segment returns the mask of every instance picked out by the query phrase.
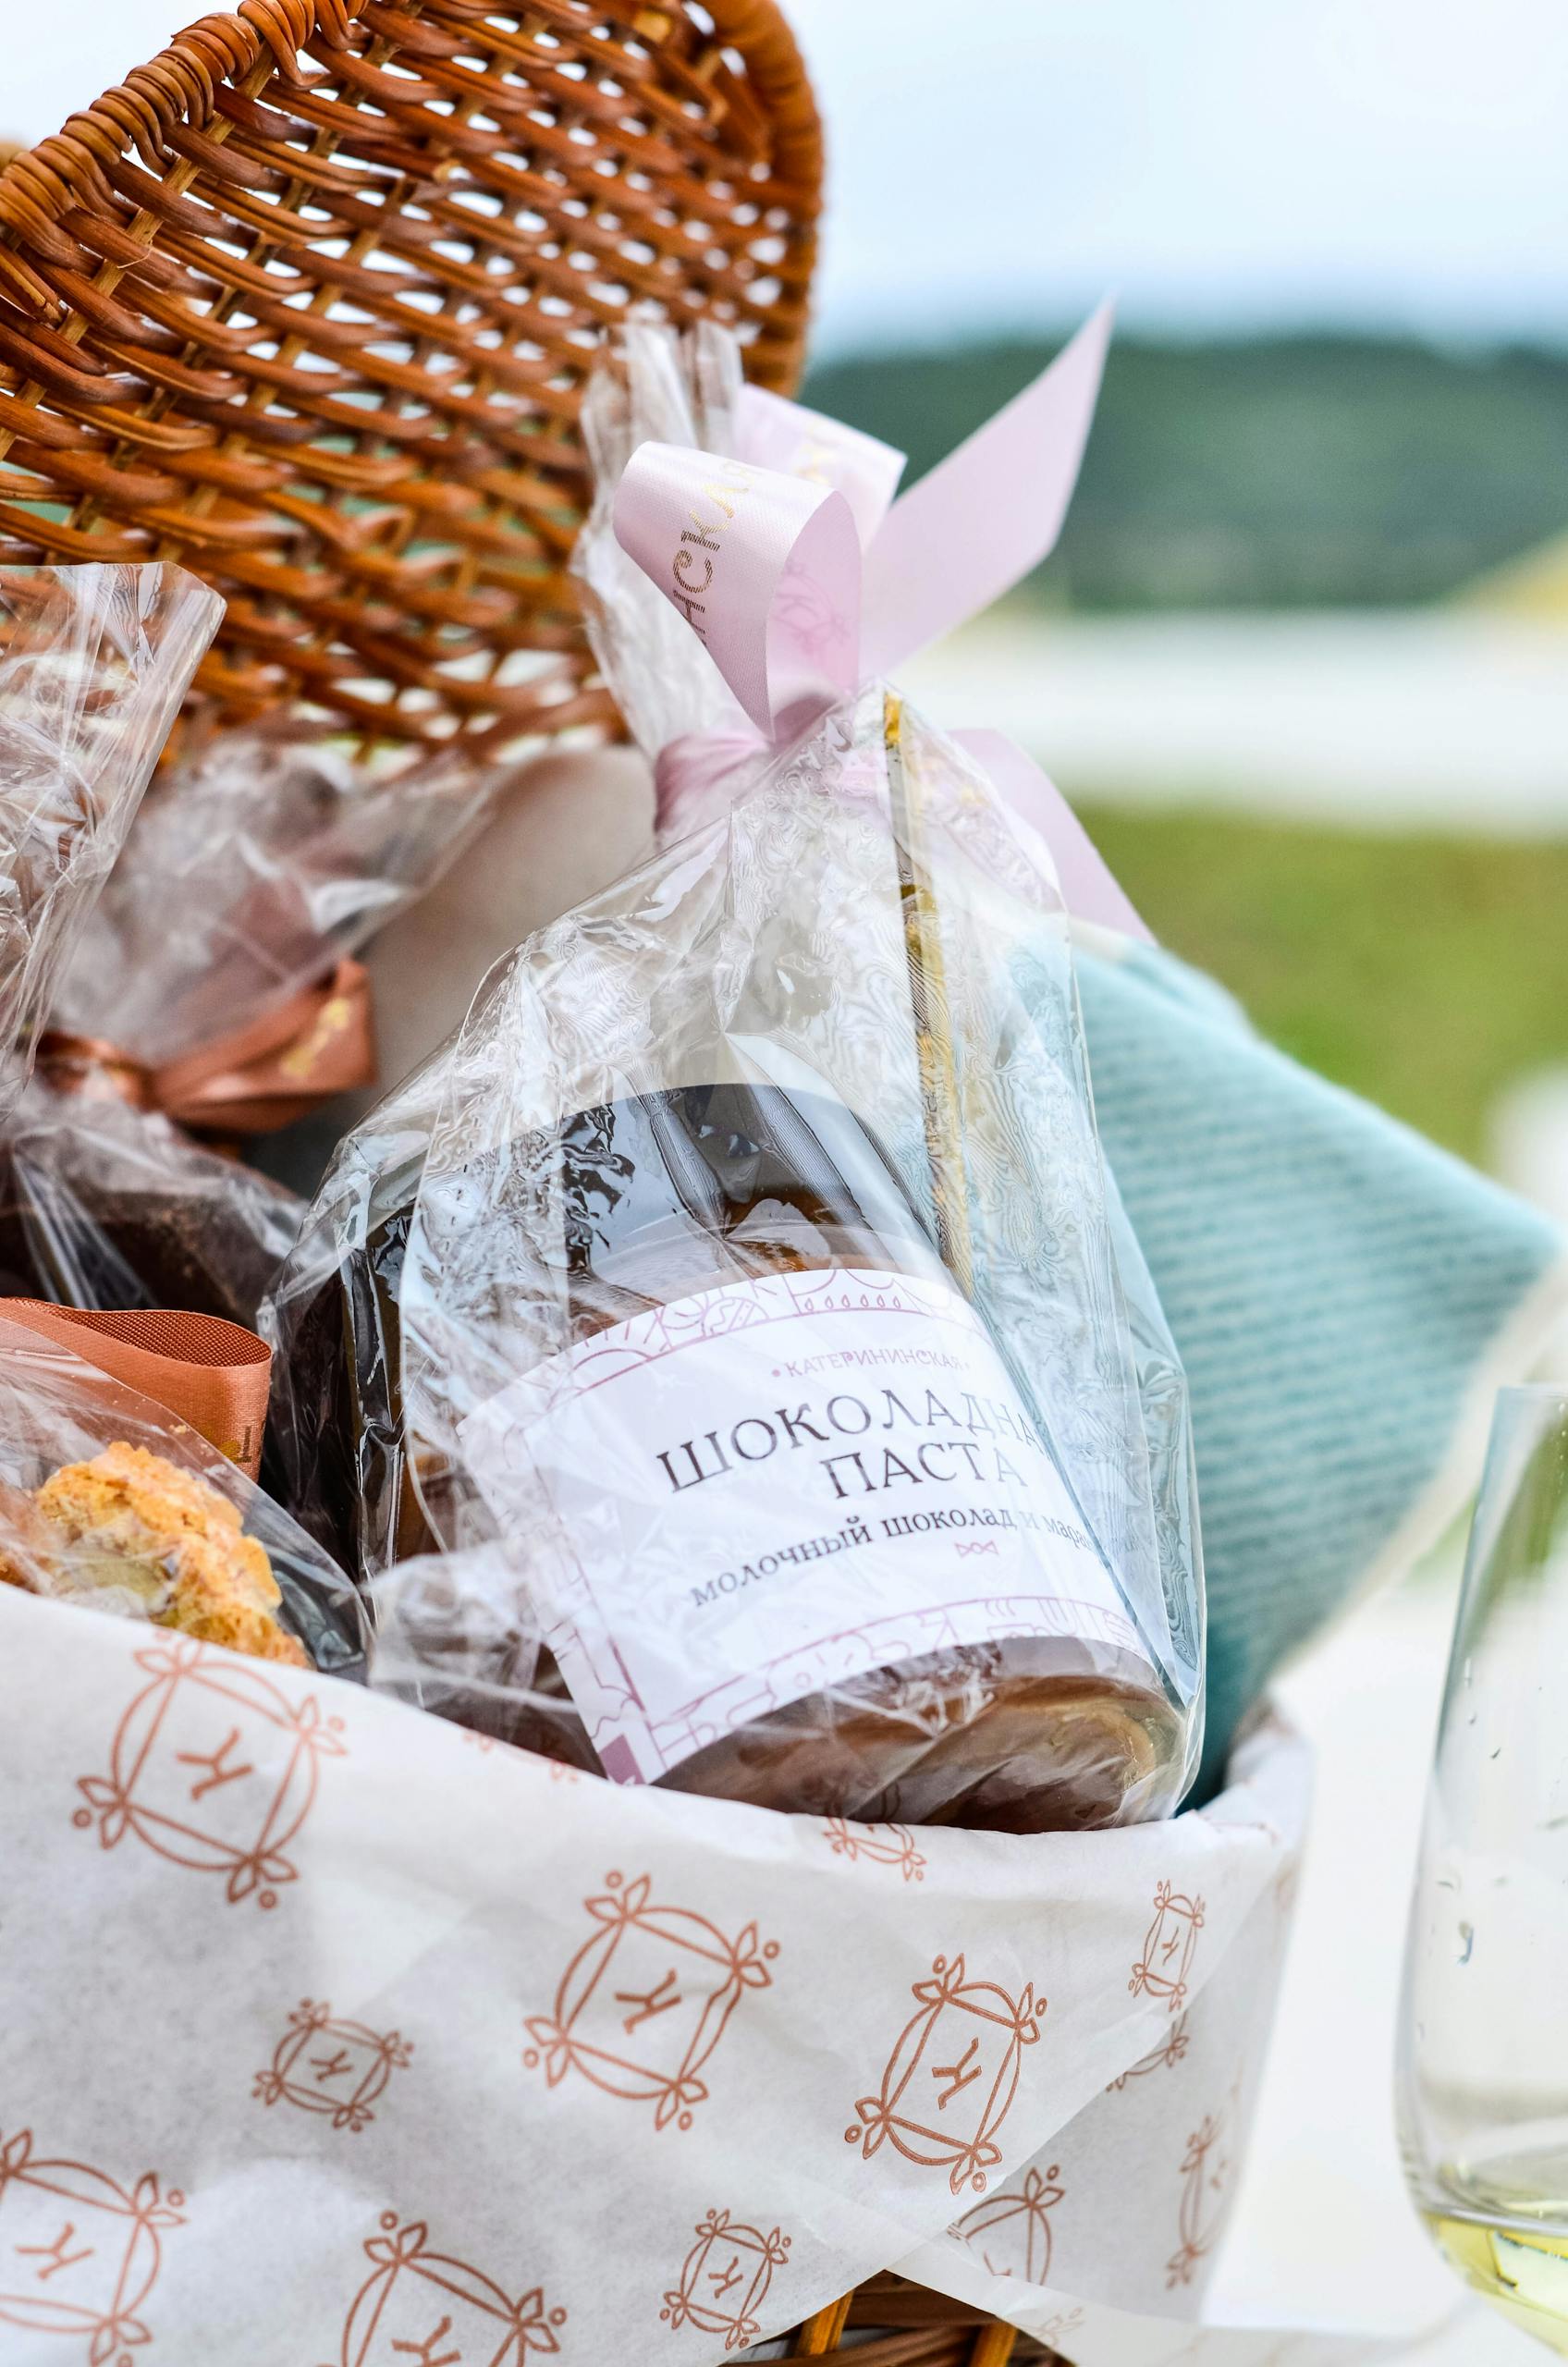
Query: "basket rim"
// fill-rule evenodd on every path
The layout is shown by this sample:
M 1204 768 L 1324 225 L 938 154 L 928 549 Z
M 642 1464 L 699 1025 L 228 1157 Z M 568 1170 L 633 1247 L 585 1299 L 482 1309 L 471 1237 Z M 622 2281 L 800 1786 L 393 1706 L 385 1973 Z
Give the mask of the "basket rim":
M 0 169 L 0 281 L 22 277 L 28 297 L 55 317 L 63 309 L 56 293 L 5 250 L 6 239 L 36 233 L 104 189 L 103 170 L 134 148 L 153 169 L 165 162 L 165 130 L 205 130 L 215 116 L 219 85 L 237 86 L 260 67 L 299 80 L 298 54 L 314 38 L 344 49 L 369 0 L 240 0 L 237 10 L 206 15 L 173 36 L 162 51 L 68 117 L 59 131 L 17 152 Z M 822 125 L 804 56 L 776 0 L 701 0 L 717 43 L 739 53 L 768 111 L 779 178 L 800 186 L 808 220 L 819 213 L 824 149 Z M 648 0 L 644 15 L 673 19 L 688 12 L 687 0 Z M 404 0 L 410 14 L 419 15 L 422 0 Z
M 246 717 L 281 698 L 337 716 L 351 730 L 415 743 L 613 721 L 605 689 L 591 681 L 561 558 L 560 502 L 575 509 L 582 469 L 551 423 L 571 437 L 578 377 L 563 379 L 513 509 L 483 533 L 454 524 L 447 562 L 458 570 L 493 565 L 504 596 L 507 561 L 524 557 L 508 614 L 453 614 L 479 652 L 529 647 L 564 660 L 491 699 L 435 666 L 444 594 L 397 571 L 408 521 L 423 518 L 428 456 L 393 475 L 397 552 L 364 560 L 325 534 L 326 566 L 290 568 L 272 550 L 253 562 L 245 537 L 293 533 L 307 521 L 283 458 L 264 445 L 250 482 L 228 484 L 234 512 L 211 522 L 216 468 L 242 469 L 230 448 L 181 471 L 164 414 L 170 390 L 210 396 L 199 364 L 213 344 L 226 371 L 237 347 L 223 307 L 201 303 L 184 329 L 165 232 L 205 234 L 205 214 L 180 202 L 193 183 L 248 248 L 261 230 L 244 132 L 321 115 L 309 92 L 349 84 L 387 97 L 382 61 L 396 63 L 424 19 L 439 56 L 512 29 L 553 31 L 594 83 L 614 76 L 592 113 L 634 180 L 633 214 L 668 171 L 674 191 L 655 242 L 683 251 L 692 227 L 681 210 L 781 227 L 773 296 L 751 301 L 724 244 L 722 281 L 755 333 L 754 375 L 786 392 L 802 364 L 822 199 L 823 132 L 805 60 L 775 0 L 240 0 L 231 13 L 204 15 L 49 137 L 0 166 L 0 462 L 20 443 L 33 488 L 61 486 L 68 513 L 42 538 L 50 558 L 92 557 L 92 521 L 161 533 L 158 555 L 179 558 L 231 600 L 230 619 L 197 684 L 224 716 Z M 418 132 L 398 169 L 415 186 L 484 168 L 449 154 L 438 114 L 423 120 L 432 88 L 416 73 L 407 95 Z M 261 432 L 249 401 L 192 423 L 247 456 Z M 525 107 L 545 52 L 508 40 L 484 62 L 512 86 L 514 52 Z M 165 463 L 201 490 L 180 519 L 157 511 Z M 409 581 L 408 631 L 386 642 L 375 617 Z M 412 366 L 390 363 L 369 378 L 378 419 Z M 239 342 L 241 385 L 286 385 L 288 366 L 249 368 L 251 344 Z M 589 339 L 545 338 L 580 374 Z M 117 493 L 115 452 L 151 450 L 152 474 L 127 466 Z M 597 332 L 614 326 L 612 310 L 594 292 L 581 319 Z M 188 328 L 187 359 L 158 363 L 158 350 Z M 124 360 L 129 377 L 105 376 L 100 337 Z M 237 264 L 233 280 L 243 308 L 256 278 Z M 252 343 L 279 325 L 262 303 Z M 261 619 L 251 596 L 261 589 L 279 603 Z M 380 682 L 373 715 L 354 683 Z M 593 189 L 568 166 L 562 194 Z M 644 110 L 637 88 L 646 78 L 661 104 Z M 31 547 L 31 520 L 6 518 Z M 403 691 L 436 693 L 405 706 Z

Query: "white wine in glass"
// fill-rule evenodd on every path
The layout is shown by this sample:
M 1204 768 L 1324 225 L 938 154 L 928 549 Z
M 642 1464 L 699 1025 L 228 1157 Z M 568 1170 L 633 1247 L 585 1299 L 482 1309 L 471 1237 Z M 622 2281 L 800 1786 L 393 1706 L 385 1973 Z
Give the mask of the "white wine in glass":
M 1401 2029 L 1399 2109 L 1405 2174 L 1417 2207 L 1451 2265 L 1510 2320 L 1568 2358 L 1568 1385 L 1501 1392 L 1476 1514 L 1445 1692 L 1409 1933 Z

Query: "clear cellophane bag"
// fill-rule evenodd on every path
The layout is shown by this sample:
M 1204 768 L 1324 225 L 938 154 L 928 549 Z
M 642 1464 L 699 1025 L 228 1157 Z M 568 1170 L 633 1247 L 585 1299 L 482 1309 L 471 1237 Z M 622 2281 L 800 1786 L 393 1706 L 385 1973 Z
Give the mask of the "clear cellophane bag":
M 290 1080 L 311 1092 L 313 1060 L 325 1062 L 319 1092 L 364 1081 L 342 1063 L 341 1046 L 372 1036 L 349 993 L 331 987 L 339 964 L 436 878 L 483 821 L 505 779 L 504 768 L 438 754 L 385 774 L 337 742 L 284 722 L 220 731 L 188 745 L 141 809 L 116 865 L 82 923 L 74 957 L 58 981 L 40 1065 L 0 1146 L 0 1288 L 83 1307 L 170 1304 L 251 1324 L 305 1212 L 296 1194 L 230 1155 L 234 1141 L 274 1130 L 295 1115 Z M 283 1040 L 266 1075 L 276 1101 L 244 1110 L 246 1043 L 297 1009 L 295 1041 Z
M 254 1557 L 243 1563 L 234 1544 L 241 1536 L 262 1548 L 277 1590 L 276 1625 L 301 1648 L 306 1662 L 330 1673 L 355 1677 L 363 1672 L 366 1624 L 360 1597 L 341 1571 L 278 1505 L 216 1448 L 163 1405 L 102 1370 L 56 1340 L 8 1320 L 0 1305 L 0 1579 L 40 1595 L 99 1613 L 173 1626 L 178 1561 L 192 1515 L 188 1501 L 175 1506 L 166 1539 L 150 1537 L 146 1517 L 109 1498 L 102 1526 L 84 1541 L 43 1515 L 37 1496 L 60 1472 L 93 1465 L 110 1450 L 155 1460 L 136 1474 L 137 1486 L 153 1490 L 194 1479 L 231 1510 L 207 1556 L 214 1602 L 221 1610 L 225 1590 L 224 1554 L 233 1551 L 234 1637 L 245 1635 L 256 1586 Z
M 458 1037 L 347 1146 L 275 1309 L 287 1391 L 306 1378 L 323 1432 L 352 1439 L 361 1489 L 359 1568 L 378 1601 L 380 1679 L 472 1723 L 617 1774 L 855 1816 L 1013 1826 L 1109 1823 L 1170 1812 L 1188 1781 L 1201 1726 L 1202 1580 L 1185 1385 L 1173 1344 L 1100 1156 L 1065 921 L 1048 853 L 966 755 L 885 686 L 870 685 L 777 756 L 759 756 L 704 652 L 616 547 L 601 499 L 579 552 L 601 656 L 650 756 L 700 740 L 722 811 L 618 885 L 536 935 L 488 980 Z M 780 1293 L 824 1359 L 875 1357 L 856 1317 L 900 1324 L 893 1370 L 952 1369 L 958 1400 L 795 1401 L 711 1343 L 776 1313 Z M 636 436 L 721 416 L 724 354 L 639 330 L 589 408 L 606 483 Z M 670 1464 L 619 1367 L 613 1392 L 585 1379 L 695 1324 L 709 1369 L 692 1399 L 668 1395 Z M 850 1428 L 864 1418 L 886 1453 L 909 1418 L 927 1458 L 867 1465 Z M 986 1465 L 979 1434 L 993 1408 L 1023 1456 L 1004 1474 Z
M 76 943 L 116 862 L 185 692 L 223 612 L 217 595 L 176 568 L 155 565 L 0 570 L 0 1118 L 20 1092 Z

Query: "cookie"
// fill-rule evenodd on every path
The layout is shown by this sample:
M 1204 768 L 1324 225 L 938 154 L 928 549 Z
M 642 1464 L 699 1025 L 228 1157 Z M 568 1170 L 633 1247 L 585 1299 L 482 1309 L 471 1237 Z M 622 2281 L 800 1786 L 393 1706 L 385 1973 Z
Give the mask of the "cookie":
M 310 1665 L 304 1647 L 276 1621 L 281 1594 L 263 1547 L 243 1532 L 239 1508 L 207 1482 L 145 1449 L 116 1441 L 92 1460 L 62 1467 L 31 1499 L 49 1540 L 48 1592 L 60 1594 L 118 1595 L 126 1608 L 159 1625 L 252 1656 L 297 1666 Z M 36 1532 L 23 1559 L 30 1564 L 41 1560 Z M 19 1571 L 0 1565 L 0 1576 L 28 1584 Z

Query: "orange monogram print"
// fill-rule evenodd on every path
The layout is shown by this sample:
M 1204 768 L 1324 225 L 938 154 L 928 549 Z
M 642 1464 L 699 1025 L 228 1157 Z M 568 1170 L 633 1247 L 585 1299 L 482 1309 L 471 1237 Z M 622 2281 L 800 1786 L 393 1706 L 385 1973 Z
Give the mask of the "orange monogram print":
M 1049 2211 L 1063 2199 L 1060 2167 L 1054 2165 L 1043 2174 L 1030 2166 L 1016 2189 L 1003 2189 L 970 2209 L 949 2231 L 978 2251 L 989 2274 L 1021 2277 L 1038 2285 L 1047 2281 L 1053 2248 Z
M 1183 2015 L 1172 2027 L 1164 2040 L 1133 2065 L 1110 2084 L 1107 2092 L 1122 2091 L 1132 2079 L 1146 2076 L 1160 2068 L 1172 2067 L 1187 2054 L 1190 2044 L 1187 2017 Z
M 565 1779 L 576 1782 L 579 1772 L 551 1760 L 541 1760 L 539 1756 L 498 1735 L 469 1727 L 454 1727 L 452 1731 L 462 1745 L 481 1756 L 499 1754 L 503 1763 L 536 1772 L 546 1772 L 551 1780 Z
M 546 2309 L 541 2288 L 533 2288 L 515 2300 L 485 2275 L 467 2263 L 432 2250 L 424 2223 L 400 2224 L 396 2212 L 381 2214 L 382 2234 L 363 2245 L 374 2271 L 352 2301 L 334 2367 L 516 2367 L 529 2352 L 557 2353 L 565 2309 Z
M 858 2122 L 844 2132 L 869 2161 L 887 2139 L 910 2161 L 948 2169 L 951 2192 L 959 2194 L 967 2180 L 975 2192 L 985 2192 L 987 2171 L 1002 2158 L 995 2139 L 1017 2091 L 1023 2049 L 1036 2043 L 1047 2007 L 1027 1983 L 1016 2001 L 994 1983 L 967 1980 L 964 1957 L 936 1958 L 931 1978 L 912 1986 L 918 2009 L 899 2036 L 876 2093 L 857 2099 Z
M 256 1666 L 186 1638 L 138 1651 L 135 1662 L 151 1679 L 124 1712 L 111 1743 L 109 1775 L 82 1777 L 77 1786 L 88 1805 L 74 1811 L 74 1822 L 84 1830 L 96 1824 L 101 1847 L 115 1848 L 129 1833 L 175 1864 L 223 1875 L 231 1903 L 254 1895 L 268 1909 L 299 1871 L 285 1849 L 300 1829 L 314 1799 L 321 1760 L 343 1755 L 339 1717 L 324 1718 L 313 1695 L 295 1703 Z
M 724 2334 L 726 2350 L 744 2349 L 758 2340 L 763 2331 L 760 2313 L 776 2269 L 786 2264 L 791 2238 L 776 2227 L 766 2233 L 732 2219 L 727 2211 L 710 2210 L 694 2230 L 696 2239 L 684 2263 L 678 2287 L 665 2293 L 659 2316 L 674 2329 L 689 2325 L 706 2333 Z
M 923 1881 L 927 1860 L 915 1846 L 912 1831 L 902 1824 L 854 1825 L 837 1814 L 827 1819 L 824 1831 L 833 1853 L 853 1862 L 862 1859 L 900 1868 L 905 1883 Z
M 1075 2305 L 1072 2310 L 1057 2313 L 1037 2329 L 1037 2339 L 1050 2351 L 1065 2338 L 1079 2330 L 1084 2324 L 1085 2313 L 1082 2305 Z
M 1180 2246 L 1167 2264 L 1167 2288 L 1191 2284 L 1196 2265 L 1212 2251 L 1222 2230 L 1227 2208 L 1231 2165 L 1220 2150 L 1224 2135 L 1224 2115 L 1206 2117 L 1198 2129 L 1190 2136 L 1181 2166 L 1182 2188 L 1179 2212 Z
M 650 1877 L 627 1882 L 611 1872 L 605 1894 L 583 1902 L 596 1929 L 573 1956 L 559 1983 L 552 2015 L 529 2017 L 526 2027 L 533 2044 L 523 2055 L 524 2067 L 543 2066 L 552 2087 L 574 2068 L 612 2095 L 655 2103 L 655 2126 L 691 2128 L 693 2108 L 709 2095 L 701 2073 L 721 2041 L 745 1992 L 768 1988 L 778 1943 L 760 1943 L 754 1922 L 731 1941 L 705 1916 L 653 1903 Z
M 1154 1917 L 1145 1939 L 1142 1956 L 1133 1968 L 1128 1986 L 1133 1994 L 1147 1993 L 1167 1999 L 1171 2015 L 1177 2014 L 1187 2001 L 1190 1973 L 1198 1932 L 1203 1927 L 1205 1913 L 1204 1900 L 1173 1892 L 1169 1883 L 1160 1883 L 1155 1894 Z
M 385 2090 L 393 2070 L 406 2067 L 414 2050 L 396 2030 L 381 2035 L 356 2022 L 334 2017 L 327 2003 L 306 2000 L 292 2012 L 269 2067 L 257 2075 L 252 2095 L 268 2106 L 283 2101 L 306 2111 L 330 2116 L 332 2128 L 361 2131 L 374 2117 L 373 2106 Z
M 177 2189 L 163 2193 L 157 2177 L 144 2174 L 131 2189 L 81 2162 L 43 2157 L 35 2151 L 31 2130 L 0 2143 L 0 2325 L 76 2337 L 86 2367 L 130 2367 L 129 2350 L 151 2340 L 153 2332 L 141 2313 L 160 2273 L 162 2231 L 181 2226 L 184 2198 Z

